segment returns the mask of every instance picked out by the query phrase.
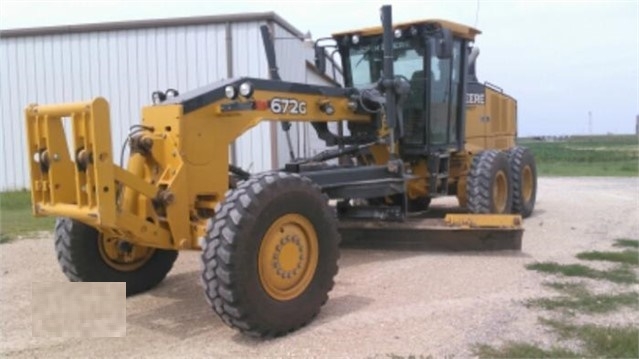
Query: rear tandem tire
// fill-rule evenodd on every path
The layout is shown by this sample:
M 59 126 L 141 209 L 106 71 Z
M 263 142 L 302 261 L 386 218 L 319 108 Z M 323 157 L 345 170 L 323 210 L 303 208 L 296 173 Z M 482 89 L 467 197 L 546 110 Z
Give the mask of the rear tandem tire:
M 470 171 L 467 180 L 467 185 L 468 209 L 471 213 L 488 214 L 492 213 L 497 214 L 504 214 L 511 213 L 513 192 L 509 163 L 507 155 L 503 152 L 496 150 L 487 150 L 477 154 L 473 157 Z
M 509 163 L 511 171 L 513 186 L 513 201 L 512 212 L 519 214 L 524 218 L 529 217 L 533 212 L 536 200 L 537 182 L 537 176 L 535 160 L 531 151 L 524 147 L 517 146 L 508 151 Z
M 178 254 L 176 250 L 149 249 L 149 254 L 139 263 L 134 263 L 130 268 L 119 270 L 114 268 L 114 264 L 107 263 L 100 247 L 104 245 L 99 241 L 104 241 L 99 231 L 94 228 L 83 223 L 67 218 L 57 218 L 55 228 L 55 247 L 57 258 L 63 272 L 71 282 L 126 282 L 126 296 L 128 296 L 143 292 L 152 288 L 161 282 L 171 269 Z
M 273 337 L 282 335 L 302 327 L 314 318 L 328 298 L 328 293 L 334 285 L 333 277 L 337 274 L 338 246 L 340 239 L 334 211 L 328 206 L 328 199 L 312 181 L 299 175 L 274 172 L 260 175 L 240 183 L 237 189 L 227 192 L 226 199 L 217 207 L 215 217 L 210 220 L 203 245 L 202 258 L 204 267 L 202 278 L 206 297 L 213 309 L 227 325 L 249 335 L 261 337 Z

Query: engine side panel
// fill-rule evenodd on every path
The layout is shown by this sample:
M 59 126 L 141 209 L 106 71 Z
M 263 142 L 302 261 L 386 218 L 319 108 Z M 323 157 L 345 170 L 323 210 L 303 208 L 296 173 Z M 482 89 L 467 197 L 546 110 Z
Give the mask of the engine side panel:
M 465 102 L 467 106 L 465 135 L 466 143 L 465 150 L 472 152 L 477 152 L 484 149 L 506 149 L 514 147 L 517 134 L 517 104 L 515 99 L 504 93 L 498 88 L 491 85 L 486 85 L 478 83 L 469 83 Z

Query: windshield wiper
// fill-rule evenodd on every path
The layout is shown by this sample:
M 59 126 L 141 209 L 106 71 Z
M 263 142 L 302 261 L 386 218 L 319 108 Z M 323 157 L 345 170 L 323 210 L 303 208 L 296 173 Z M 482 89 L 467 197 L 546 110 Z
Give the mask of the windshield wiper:
M 362 57 L 357 63 L 354 68 L 357 68 L 361 63 L 364 59 L 366 59 L 370 58 L 370 56 L 373 50 L 372 48 L 369 48 L 363 55 Z

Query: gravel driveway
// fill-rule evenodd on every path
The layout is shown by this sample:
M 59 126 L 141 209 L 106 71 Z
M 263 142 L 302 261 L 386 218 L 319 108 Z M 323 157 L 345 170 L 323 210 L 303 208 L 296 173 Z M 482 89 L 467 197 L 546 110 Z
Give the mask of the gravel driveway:
M 635 178 L 541 178 L 535 215 L 526 220 L 522 251 L 467 253 L 366 249 L 343 249 L 336 285 L 320 315 L 308 326 L 285 337 L 264 341 L 245 337 L 227 327 L 208 307 L 199 284 L 199 252 L 183 252 L 166 280 L 153 291 L 127 299 L 127 336 L 122 338 L 89 338 L 67 339 L 31 338 L 31 282 L 66 282 L 56 263 L 51 234 L 0 245 L 0 355 L 15 357 L 208 357 L 385 357 L 389 354 L 468 357 L 473 343 L 499 344 L 503 340 L 523 340 L 550 344 L 554 338 L 537 321 L 538 313 L 523 306 L 522 300 L 546 293 L 542 275 L 525 269 L 523 265 L 535 261 L 575 262 L 575 253 L 585 250 L 609 249 L 615 237 L 639 237 L 639 180 Z

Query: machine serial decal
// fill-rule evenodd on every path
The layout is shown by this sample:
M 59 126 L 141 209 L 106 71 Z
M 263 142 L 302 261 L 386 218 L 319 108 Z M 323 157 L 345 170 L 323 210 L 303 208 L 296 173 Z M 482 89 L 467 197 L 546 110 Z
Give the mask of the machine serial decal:
M 300 101 L 296 99 L 290 98 L 274 98 L 270 100 L 270 109 L 273 113 L 278 114 L 300 114 L 305 115 L 307 112 L 307 103 L 304 101 Z

